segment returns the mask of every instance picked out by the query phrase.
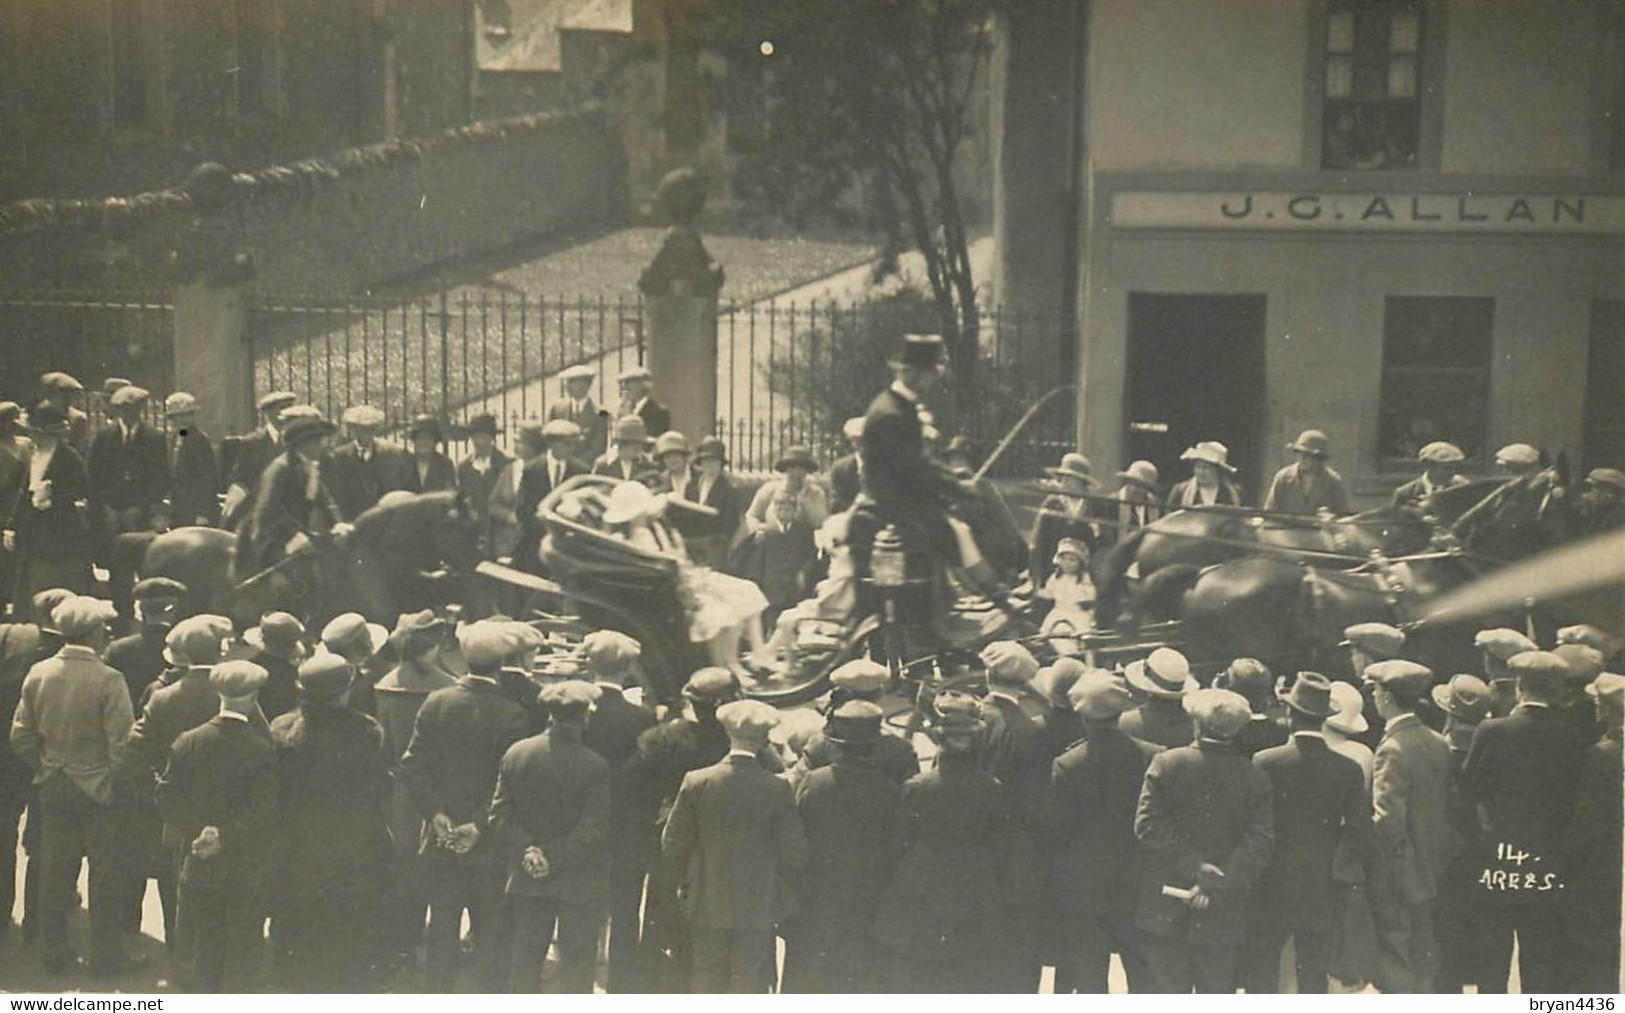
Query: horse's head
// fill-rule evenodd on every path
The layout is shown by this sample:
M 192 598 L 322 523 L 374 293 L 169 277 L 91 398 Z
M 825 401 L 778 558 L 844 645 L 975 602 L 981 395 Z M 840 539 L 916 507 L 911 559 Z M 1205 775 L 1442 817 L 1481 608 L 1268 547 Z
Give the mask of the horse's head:
M 1504 561 L 1520 559 L 1567 540 L 1572 530 L 1573 503 L 1567 487 L 1566 463 L 1561 456 L 1557 464 L 1531 476 L 1497 481 L 1495 487 L 1457 518 L 1449 529 L 1465 547 L 1475 552 Z

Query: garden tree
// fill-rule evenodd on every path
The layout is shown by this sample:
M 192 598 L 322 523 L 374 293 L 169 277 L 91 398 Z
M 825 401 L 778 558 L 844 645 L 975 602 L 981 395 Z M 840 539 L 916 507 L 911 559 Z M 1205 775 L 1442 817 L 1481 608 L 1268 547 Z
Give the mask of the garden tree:
M 741 157 L 735 181 L 745 197 L 780 208 L 792 222 L 839 214 L 855 186 L 869 188 L 871 215 L 888 241 L 882 264 L 894 267 L 897 253 L 910 248 L 923 255 L 936 324 L 948 348 L 956 378 L 952 386 L 954 406 L 964 412 L 975 400 L 980 310 L 970 260 L 964 201 L 957 172 L 982 95 L 993 41 L 993 20 L 1002 0 L 712 0 L 706 31 L 710 46 L 726 58 L 727 78 L 712 83 L 729 114 L 730 145 Z

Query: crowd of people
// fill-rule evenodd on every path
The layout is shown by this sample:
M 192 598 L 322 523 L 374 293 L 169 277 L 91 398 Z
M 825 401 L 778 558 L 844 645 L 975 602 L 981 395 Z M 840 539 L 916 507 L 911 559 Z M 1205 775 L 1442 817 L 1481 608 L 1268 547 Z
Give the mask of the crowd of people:
M 390 444 L 377 408 L 349 407 L 337 427 L 288 392 L 260 400 L 261 428 L 217 454 L 188 393 L 170 395 L 155 428 L 144 390 L 114 380 L 104 390 L 110 422 L 90 434 L 77 380 L 49 373 L 29 410 L 0 404 L 0 486 L 11 621 L 0 625 L 0 707 L 10 746 L 0 753 L 0 911 L 12 912 L 19 835 L 27 858 L 21 935 L 52 974 L 81 963 L 69 929 L 82 864 L 88 863 L 88 969 L 113 979 L 143 965 L 133 948 L 150 879 L 161 903 L 170 982 L 186 990 L 592 991 L 1024 992 L 1053 966 L 1055 991 L 1105 992 L 1114 954 L 1134 992 L 1327 991 L 1330 981 L 1394 992 L 1506 990 L 1515 939 L 1524 991 L 1613 992 L 1619 979 L 1622 678 L 1620 638 L 1589 626 L 1563 629 L 1548 650 L 1509 628 L 1482 632 L 1483 671 L 1437 674 L 1409 656 L 1404 632 L 1378 623 L 1347 629 L 1348 670 L 1275 674 L 1257 659 L 1237 658 L 1205 689 L 1177 649 L 1161 648 L 1115 672 L 1090 667 L 1065 645 L 1090 629 L 1089 556 L 1170 509 L 1246 502 L 1222 443 L 1190 447 L 1191 476 L 1164 494 L 1154 465 L 1135 460 L 1103 498 L 1087 457 L 1064 455 L 1020 561 L 1058 656 L 1045 666 L 1020 641 L 997 640 L 980 651 L 981 693 L 938 692 L 923 735 L 908 738 L 887 719 L 891 671 L 866 657 L 839 666 L 817 712 L 782 711 L 743 697 L 743 679 L 778 660 L 788 622 L 851 610 L 877 534 L 903 526 L 1001 611 L 1018 611 L 954 505 L 978 502 L 966 443 L 941 439 L 925 406 L 942 371 L 941 340 L 911 335 L 892 361 L 893 382 L 845 432 L 853 448 L 824 474 L 808 449 L 790 448 L 754 494 L 735 488 L 721 441 L 676 433 L 645 369 L 624 373 L 617 416 L 594 404 L 591 368 L 564 372 L 565 395 L 502 452 L 496 418 L 467 420 L 468 456 L 455 463 L 443 452 L 451 427 L 424 416 Z M 120 538 L 196 524 L 236 528 L 239 578 L 335 537 L 388 495 L 455 489 L 476 513 L 485 554 L 524 569 L 540 567 L 540 503 L 581 473 L 623 480 L 607 493 L 553 498 L 558 512 L 678 560 L 690 638 L 710 651 L 671 705 L 644 699 L 643 645 L 607 628 L 567 646 L 536 623 L 431 610 L 402 614 L 391 631 L 349 611 L 316 628 L 280 610 L 242 631 L 221 615 L 187 614 L 185 585 L 151 576 L 131 587 L 128 615 L 92 594 L 91 563 L 114 560 Z M 1264 496 L 1265 509 L 1310 514 L 1348 510 L 1325 434 L 1309 430 Z M 1423 447 L 1423 474 L 1394 494 L 1405 505 L 1458 481 L 1459 448 Z M 1625 500 L 1625 477 L 1599 468 L 1586 484 L 1594 517 Z M 1497 456 L 1510 475 L 1540 467 L 1539 452 L 1514 444 Z

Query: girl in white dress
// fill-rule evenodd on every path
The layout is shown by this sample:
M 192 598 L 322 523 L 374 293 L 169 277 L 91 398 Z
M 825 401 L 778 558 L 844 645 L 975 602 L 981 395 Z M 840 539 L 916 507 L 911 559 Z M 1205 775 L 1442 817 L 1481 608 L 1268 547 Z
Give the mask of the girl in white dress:
M 1095 599 L 1095 590 L 1086 568 L 1088 549 L 1079 539 L 1063 538 L 1058 542 L 1053 561 L 1054 569 L 1037 595 L 1054 603 L 1041 625 L 1040 634 L 1051 638 L 1051 644 L 1058 654 L 1073 655 L 1079 653 L 1080 645 L 1070 637 L 1086 635 L 1093 630 L 1092 611 Z

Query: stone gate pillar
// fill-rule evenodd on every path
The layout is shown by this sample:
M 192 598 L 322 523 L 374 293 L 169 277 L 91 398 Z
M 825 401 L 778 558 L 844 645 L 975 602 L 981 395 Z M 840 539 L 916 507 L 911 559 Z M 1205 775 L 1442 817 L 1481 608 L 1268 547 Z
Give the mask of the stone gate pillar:
M 199 401 L 198 425 L 215 438 L 252 429 L 255 424 L 246 288 L 254 273 L 253 258 L 241 248 L 239 230 L 228 212 L 239 196 L 231 172 L 217 163 L 204 163 L 191 172 L 184 187 L 198 214 L 181 237 L 172 257 L 176 274 L 173 329 L 174 389 L 191 392 Z

